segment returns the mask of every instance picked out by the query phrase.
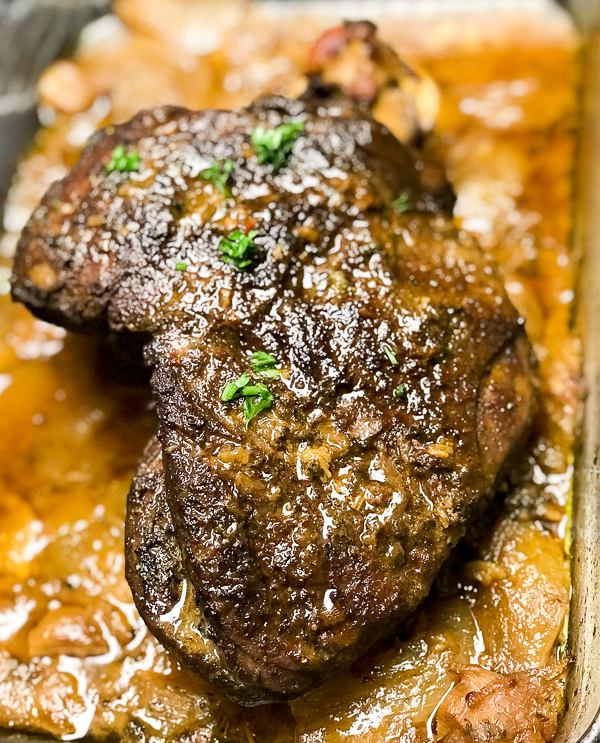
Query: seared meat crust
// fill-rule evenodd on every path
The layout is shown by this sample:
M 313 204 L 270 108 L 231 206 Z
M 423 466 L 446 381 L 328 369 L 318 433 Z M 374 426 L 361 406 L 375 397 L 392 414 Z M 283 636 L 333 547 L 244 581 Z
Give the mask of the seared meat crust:
M 128 575 L 138 607 L 152 630 L 196 670 L 219 683 L 240 702 L 251 704 L 298 695 L 399 627 L 422 601 L 446 556 L 493 494 L 502 469 L 527 432 L 534 396 L 530 346 L 496 269 L 472 238 L 456 230 L 448 216 L 452 192 L 438 173 L 371 119 L 336 115 L 323 104 L 264 98 L 245 111 L 195 113 L 174 108 L 143 112 L 127 124 L 97 134 L 70 176 L 51 188 L 22 235 L 15 264 L 12 294 L 43 318 L 80 330 L 126 329 L 150 334 L 146 353 L 154 369 L 165 480 L 152 444 L 130 495 L 127 530 Z M 274 127 L 292 120 L 306 124 L 286 168 L 259 163 L 250 140 L 255 126 Z M 275 403 L 245 426 L 240 401 L 222 402 L 223 387 L 244 373 L 270 387 Z M 233 230 L 256 231 L 257 256 L 245 271 L 223 262 L 219 242 Z M 116 144 L 137 148 L 142 163 L 138 173 L 104 172 Z M 199 175 L 214 161 L 234 160 L 229 198 Z M 266 379 L 253 372 L 250 359 L 254 350 L 266 351 L 279 361 L 280 378 Z
M 161 446 L 157 438 L 153 438 L 148 444 L 128 497 L 128 518 L 126 522 L 127 576 L 139 611 L 146 624 L 159 640 L 185 660 L 186 665 L 227 692 L 229 696 L 247 705 L 265 701 L 265 692 L 248 686 L 245 681 L 228 662 L 222 651 L 209 635 L 207 623 L 198 601 L 193 583 L 186 578 L 186 572 L 166 497 Z

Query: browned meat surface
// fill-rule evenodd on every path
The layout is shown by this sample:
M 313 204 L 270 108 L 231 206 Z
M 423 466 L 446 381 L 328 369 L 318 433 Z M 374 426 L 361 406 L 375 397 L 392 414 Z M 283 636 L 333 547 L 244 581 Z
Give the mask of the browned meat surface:
M 445 181 L 372 119 L 330 116 L 324 105 L 268 98 L 235 113 L 157 109 L 96 135 L 71 174 L 51 188 L 22 234 L 14 269 L 12 294 L 41 317 L 81 330 L 127 329 L 148 334 L 147 357 L 154 367 L 164 470 L 163 486 L 156 444 L 151 445 L 130 499 L 127 553 L 129 577 L 140 611 L 159 637 L 193 667 L 223 685 L 237 699 L 248 704 L 298 695 L 399 627 L 424 599 L 442 562 L 492 496 L 501 472 L 527 431 L 534 395 L 529 343 L 497 271 L 472 238 L 456 230 L 447 214 L 453 198 Z M 279 168 L 260 162 L 251 137 L 257 126 L 272 130 L 291 121 L 302 123 L 288 161 Z M 243 267 L 224 262 L 223 241 L 235 230 L 256 235 Z M 117 144 L 140 155 L 139 172 L 105 172 Z M 265 385 L 262 394 L 222 401 L 224 389 L 246 373 L 248 386 Z M 224 189 L 202 176 L 214 161 L 234 163 Z M 251 361 L 254 351 L 268 352 L 277 362 L 265 377 Z M 243 414 L 251 400 L 268 404 L 250 419 Z
M 186 662 L 187 666 L 227 691 L 230 696 L 247 704 L 264 698 L 264 690 L 255 691 L 247 686 L 244 679 L 228 661 L 223 652 L 207 632 L 206 620 L 200 607 L 201 602 L 192 582 L 186 578 L 186 569 L 166 497 L 160 442 L 155 438 L 149 443 L 129 495 L 126 539 L 128 552 L 128 579 L 139 610 L 146 624 L 165 646 L 175 650 Z
M 436 84 L 423 70 L 407 65 L 394 50 L 379 38 L 375 24 L 365 21 L 346 23 L 328 30 L 322 34 L 312 48 L 309 65 L 320 84 L 337 86 L 342 93 L 363 105 L 367 105 L 375 119 L 384 124 L 400 141 L 407 142 L 417 139 L 425 132 L 431 130 L 438 114 L 440 103 L 440 95 Z

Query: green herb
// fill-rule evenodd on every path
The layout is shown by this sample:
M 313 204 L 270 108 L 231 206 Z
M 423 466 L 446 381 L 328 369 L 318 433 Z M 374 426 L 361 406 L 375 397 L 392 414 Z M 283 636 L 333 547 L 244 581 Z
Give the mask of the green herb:
M 243 396 L 244 400 L 243 404 L 244 422 L 246 429 L 252 419 L 258 415 L 261 411 L 271 407 L 274 401 L 274 396 L 263 383 L 257 383 L 253 385 L 247 384 L 250 380 L 250 375 L 244 372 L 236 381 L 230 382 L 226 385 L 221 395 L 221 400 L 225 402 L 230 402 L 238 399 Z
M 263 376 L 272 379 L 278 379 L 280 376 L 280 371 L 275 368 L 266 369 L 256 372 Z
M 387 343 L 383 345 L 383 350 L 388 359 L 392 365 L 398 365 L 398 361 L 396 355 Z
M 252 355 L 251 364 L 254 372 L 266 377 L 273 379 L 278 379 L 280 375 L 280 371 L 276 367 L 277 360 L 268 353 L 261 351 L 255 351 Z
M 230 197 L 231 193 L 226 184 L 234 168 L 234 163 L 231 159 L 224 161 L 222 168 L 219 162 L 215 159 L 210 168 L 205 170 L 200 173 L 200 176 L 205 179 L 210 181 L 225 197 Z
M 221 396 L 221 400 L 227 402 L 239 397 L 242 393 L 242 389 L 247 385 L 250 380 L 250 375 L 244 372 L 236 381 L 230 382 L 225 386 Z
M 62 206 L 62 202 L 58 199 L 54 199 L 52 203 L 53 208 L 56 209 L 60 208 Z
M 300 122 L 289 122 L 273 129 L 266 129 L 261 126 L 256 127 L 252 133 L 251 139 L 256 151 L 259 163 L 271 163 L 274 169 L 278 170 L 286 164 L 293 147 L 294 142 L 305 128 L 305 124 Z
M 410 201 L 409 193 L 405 192 L 392 202 L 392 206 L 401 213 L 415 209 Z
M 177 262 L 175 268 L 176 266 L 176 270 L 181 271 L 186 271 L 187 267 L 187 264 L 184 262 Z
M 260 388 L 256 385 L 246 385 L 242 390 L 242 395 L 245 396 L 255 396 L 259 394 L 260 394 Z
M 124 145 L 117 145 L 112 152 L 111 159 L 105 170 L 107 174 L 115 170 L 125 172 L 138 171 L 140 166 L 140 158 L 137 150 L 132 150 L 128 156 L 126 153 Z
M 398 397 L 403 397 L 405 393 L 406 389 L 404 384 L 399 384 L 396 388 L 394 392 L 395 396 Z
M 3 276 L 0 272 L 0 296 L 9 294 L 11 289 L 10 275 Z
M 221 240 L 219 247 L 223 254 L 222 258 L 225 263 L 232 264 L 241 270 L 251 265 L 253 257 L 256 251 L 256 246 L 253 240 L 258 233 L 255 231 L 250 231 L 247 235 L 237 229 Z
M 244 398 L 243 408 L 245 429 L 247 429 L 251 420 L 255 417 L 262 411 L 271 407 L 274 401 L 274 396 L 263 383 L 259 383 L 254 387 L 245 387 L 242 391 Z M 248 390 L 248 394 L 246 396 L 246 390 Z

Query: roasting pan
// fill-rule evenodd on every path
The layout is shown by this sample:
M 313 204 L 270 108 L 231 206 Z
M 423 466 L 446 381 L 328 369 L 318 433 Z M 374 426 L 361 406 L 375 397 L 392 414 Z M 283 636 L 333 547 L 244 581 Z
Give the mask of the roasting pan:
M 556 737 L 557 743 L 600 743 L 600 0 L 568 0 L 562 4 L 572 14 L 582 35 L 584 72 L 581 96 L 581 122 L 577 174 L 573 248 L 580 261 L 577 302 L 573 320 L 580 328 L 584 354 L 585 400 L 581 416 L 579 443 L 576 453 L 571 541 L 572 591 L 567 649 L 574 660 L 567 684 L 567 706 Z M 28 146 L 36 127 L 34 88 L 36 77 L 52 59 L 65 51 L 65 45 L 76 36 L 86 22 L 108 8 L 109 0 L 0 0 L 0 216 L 18 153 Z M 346 17 L 375 18 L 381 11 L 429 13 L 503 8 L 543 10 L 552 0 L 386 0 L 263 0 L 266 7 L 283 16 L 306 11 Z M 20 57 L 9 74 L 20 81 L 18 90 L 10 87 L 6 62 L 18 47 Z M 26 743 L 34 738 L 18 735 L 0 736 L 0 743 Z

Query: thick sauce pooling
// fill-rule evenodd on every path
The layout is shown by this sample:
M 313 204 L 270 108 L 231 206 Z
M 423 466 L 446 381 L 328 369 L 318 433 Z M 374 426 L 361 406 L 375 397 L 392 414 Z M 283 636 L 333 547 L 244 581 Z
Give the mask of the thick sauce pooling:
M 485 54 L 446 50 L 442 59 L 420 57 L 443 88 L 436 147 L 444 158 L 458 194 L 457 213 L 465 229 L 477 229 L 501 261 L 510 292 L 525 317 L 539 360 L 544 404 L 523 472 L 516 475 L 495 530 L 472 547 L 440 582 L 409 636 L 395 641 L 339 678 L 290 706 L 244 713 L 186 676 L 144 631 L 134 613 L 122 573 L 120 533 L 127 482 L 148 434 L 130 386 L 103 393 L 87 346 L 69 337 L 65 349 L 47 361 L 18 359 L 41 351 L 50 354 L 65 342 L 52 327 L 32 324 L 16 307 L 7 312 L 5 371 L 13 380 L 2 396 L 4 441 L 13 449 L 3 457 L 3 483 L 15 494 L 6 499 L 6 576 L 3 589 L 5 633 L 0 708 L 4 724 L 68 736 L 117 734 L 129 739 L 207 739 L 307 741 L 422 739 L 475 727 L 500 707 L 509 712 L 493 722 L 510 736 L 549 720 L 541 734 L 548 740 L 560 701 L 561 666 L 552 665 L 568 599 L 568 575 L 562 554 L 561 517 L 569 482 L 568 462 L 577 394 L 577 356 L 568 323 L 571 282 L 567 242 L 575 73 L 573 40 L 565 26 L 557 48 L 499 52 L 489 45 Z M 55 130 L 46 134 L 45 150 L 25 164 L 29 171 L 67 156 L 74 119 L 59 116 Z M 235 72 L 242 52 L 234 60 L 232 48 L 197 63 L 212 68 L 215 81 Z M 78 75 L 93 77 L 93 54 L 75 64 Z M 192 107 L 213 106 L 214 96 L 197 94 Z M 538 27 L 523 20 L 518 45 Z M 460 703 L 470 691 L 480 695 L 467 711 Z M 220 89 L 221 101 L 244 102 Z M 284 31 L 272 32 L 282 46 L 286 44 Z M 76 359 L 77 376 L 68 374 Z M 142 45 L 135 33 L 129 43 Z M 540 39 L 540 47 L 557 41 Z

